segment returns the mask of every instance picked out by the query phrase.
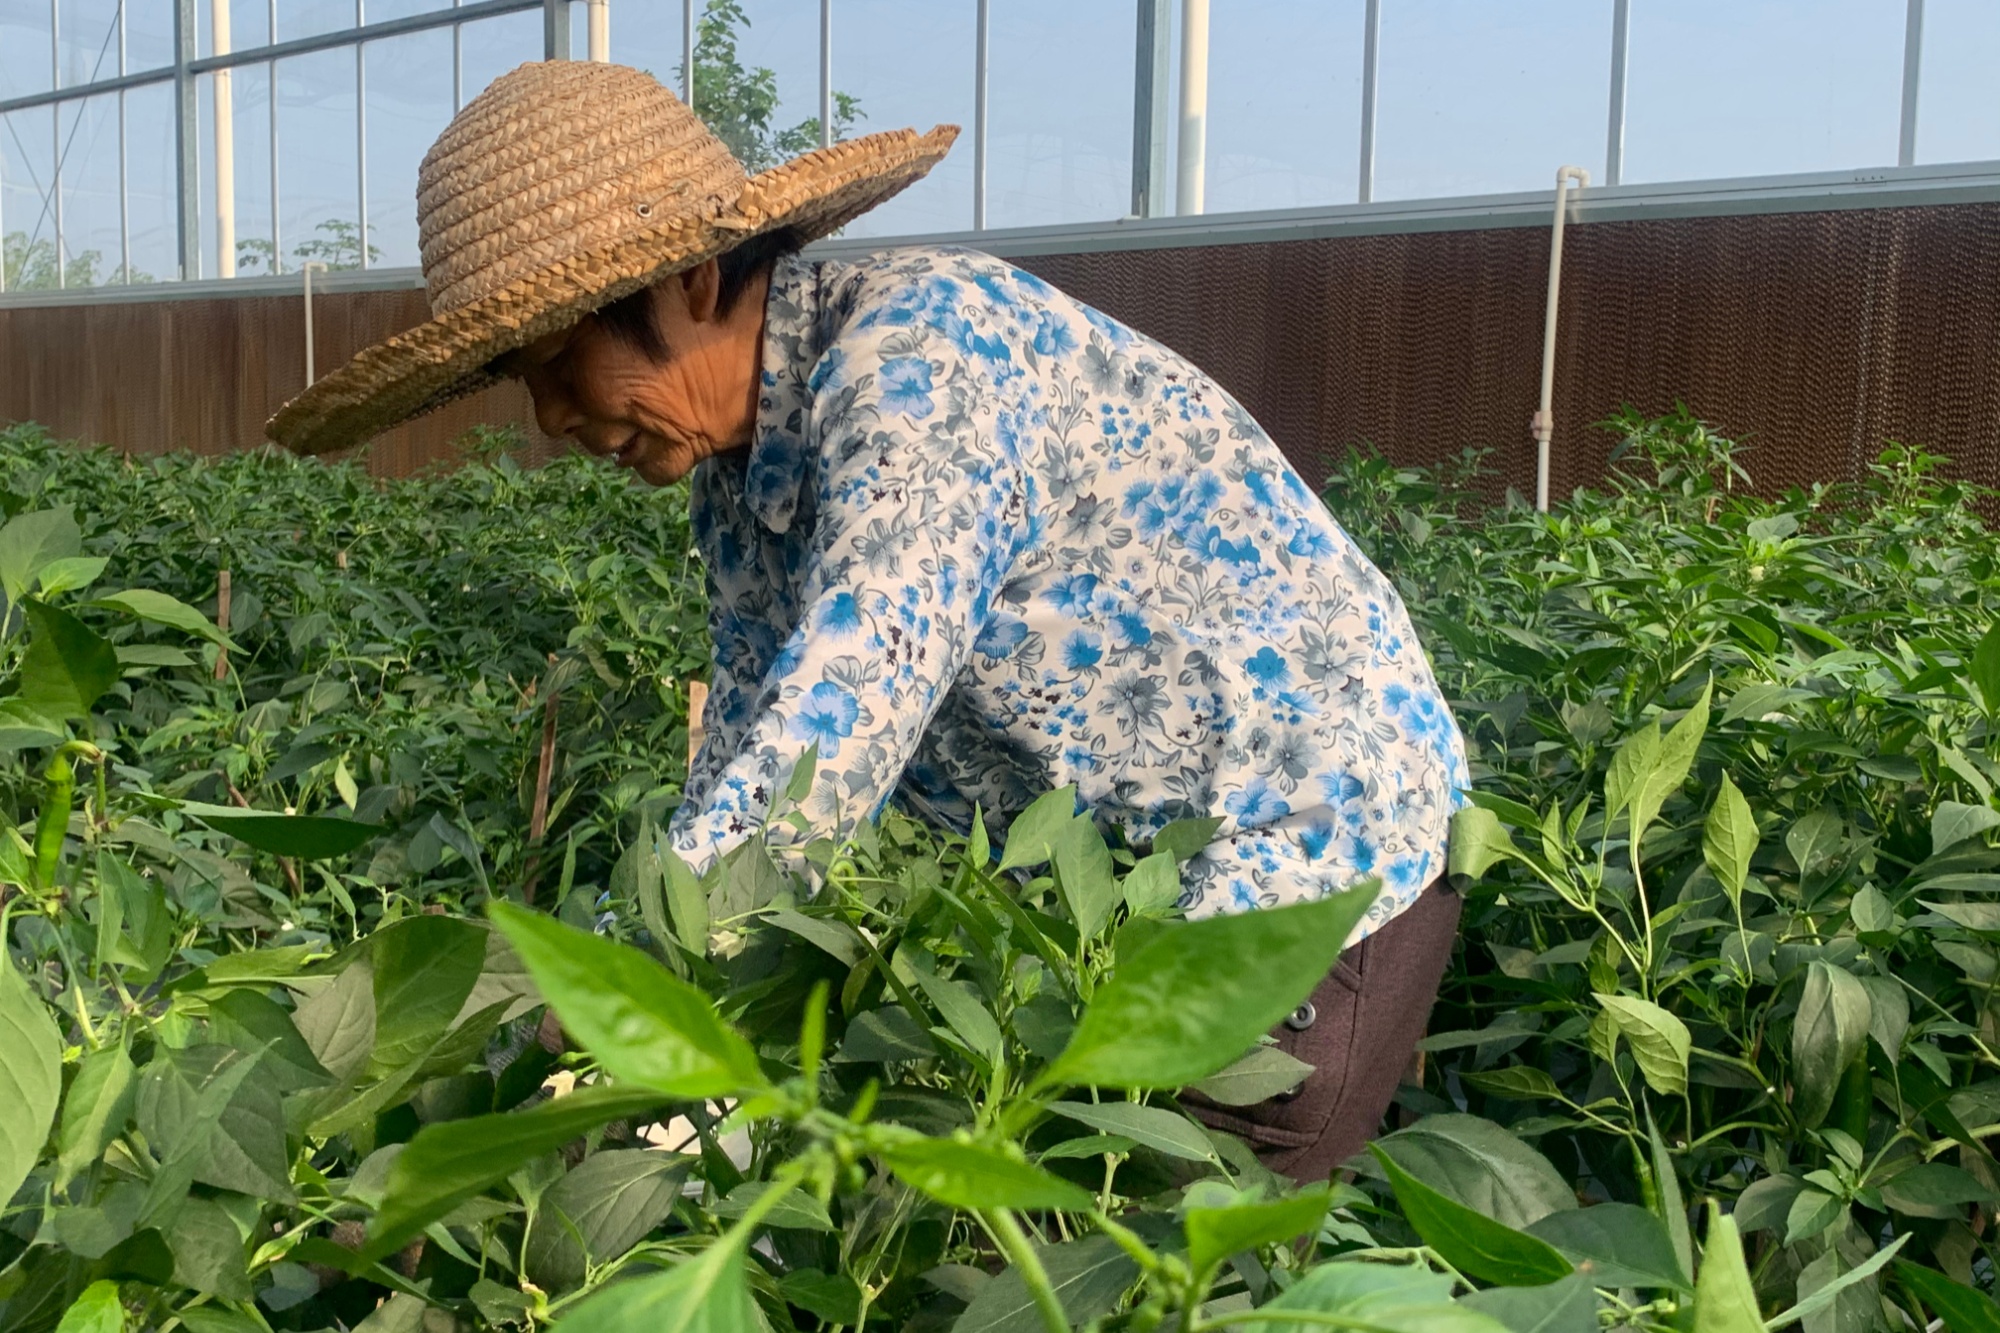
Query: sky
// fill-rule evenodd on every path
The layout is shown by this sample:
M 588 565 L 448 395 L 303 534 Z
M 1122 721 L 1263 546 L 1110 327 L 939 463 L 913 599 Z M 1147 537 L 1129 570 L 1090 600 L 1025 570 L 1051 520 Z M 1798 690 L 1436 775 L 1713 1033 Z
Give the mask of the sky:
M 1633 0 L 1624 180 L 1650 182 L 1889 165 L 1896 155 L 1906 0 Z M 1560 164 L 1605 168 L 1612 0 L 1383 0 L 1375 198 L 1408 199 L 1549 187 Z M 998 227 L 1112 220 L 1129 211 L 1134 0 L 992 0 L 988 225 Z M 1354 202 L 1357 192 L 1363 0 L 1212 0 L 1207 210 L 1212 213 Z M 834 85 L 860 98 L 863 130 L 956 121 L 969 133 L 931 177 L 850 229 L 881 237 L 970 227 L 975 0 L 834 0 Z M 55 228 L 47 194 L 59 135 L 63 145 L 63 221 L 68 252 L 97 248 L 115 269 L 120 245 L 117 98 L 0 116 L 0 229 L 50 236 Z M 453 39 L 442 30 L 370 45 L 365 53 L 366 212 L 383 264 L 415 264 L 414 182 L 418 160 L 453 112 Z M 278 222 L 287 251 L 325 221 L 358 216 L 362 174 L 356 151 L 356 61 L 352 49 L 289 59 L 278 66 Z M 2000 2 L 1927 0 L 1918 161 L 2000 160 Z M 164 277 L 174 272 L 170 88 L 163 83 L 126 95 L 125 126 L 134 268 Z M 776 71 L 786 123 L 817 113 L 818 0 L 744 0 L 752 22 L 740 55 Z M 291 38 L 441 7 L 440 0 L 229 0 L 235 47 Z M 237 71 L 234 84 L 238 237 L 272 234 L 270 79 L 262 67 Z M 680 0 L 612 0 L 612 58 L 674 80 L 680 57 Z M 49 88 L 51 0 L 0 0 L 0 99 Z M 113 0 L 52 0 L 61 35 L 55 61 L 65 86 L 118 72 Z M 463 96 L 542 49 L 539 12 L 470 24 L 462 40 Z M 171 58 L 171 0 L 128 0 L 127 68 L 156 67 Z M 212 190 L 212 95 L 203 80 L 203 188 Z M 203 51 L 211 49 L 207 0 L 198 0 Z M 584 5 L 574 5 L 574 50 L 583 50 Z M 214 276 L 213 228 L 205 224 L 206 276 Z

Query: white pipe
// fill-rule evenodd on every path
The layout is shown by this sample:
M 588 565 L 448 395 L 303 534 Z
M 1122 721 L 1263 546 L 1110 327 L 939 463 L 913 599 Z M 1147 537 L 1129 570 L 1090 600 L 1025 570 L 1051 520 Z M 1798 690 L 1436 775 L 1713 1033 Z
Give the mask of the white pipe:
M 1378 91 L 1380 16 L 1380 0 L 1367 0 L 1364 11 L 1364 29 L 1361 113 L 1357 202 L 1365 204 L 1372 201 L 1376 154 L 1376 123 Z
M 984 231 L 987 225 L 987 180 L 988 150 L 990 0 L 976 0 L 973 166 L 973 230 Z
M 1556 179 L 1556 193 L 1546 305 L 1539 406 L 1531 421 L 1531 433 L 1537 443 L 1536 509 L 1546 513 L 1549 506 L 1550 446 L 1553 424 L 1552 405 L 1561 266 L 1568 195 L 1572 181 L 1580 189 L 1590 185 L 1590 172 L 1585 168 L 1567 165 L 1559 168 Z
M 589 61 L 607 64 L 610 60 L 609 17 L 609 0 L 587 0 L 587 32 Z
M 327 271 L 327 265 L 319 261 L 308 261 L 302 264 L 304 307 L 304 357 L 305 383 L 308 388 L 315 382 L 315 349 L 311 275 L 314 270 Z
M 1176 182 L 1176 212 L 1184 216 L 1205 212 L 1205 165 L 1209 51 L 1209 0 L 1183 0 L 1178 151 Z
M 695 0 L 683 0 L 682 18 L 683 22 L 683 53 L 681 97 L 690 110 L 695 109 L 694 76 L 696 41 Z
M 233 116 L 233 70 L 217 69 L 212 76 L 214 109 L 215 209 L 219 278 L 236 277 L 236 248 Z M 220 56 L 232 52 L 230 0 L 210 0 L 213 54 Z
M 822 148 L 830 146 L 833 140 L 832 37 L 832 0 L 821 0 L 820 13 L 821 20 L 820 41 L 820 112 L 819 141 Z

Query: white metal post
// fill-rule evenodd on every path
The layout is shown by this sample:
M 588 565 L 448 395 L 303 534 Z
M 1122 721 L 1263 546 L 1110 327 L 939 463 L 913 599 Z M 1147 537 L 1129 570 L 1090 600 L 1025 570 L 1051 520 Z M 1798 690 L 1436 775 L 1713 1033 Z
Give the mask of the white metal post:
M 200 278 L 199 216 L 197 195 L 199 175 L 198 126 L 195 79 L 188 66 L 196 57 L 196 19 L 195 0 L 174 0 L 176 64 L 174 74 L 175 117 L 177 266 L 182 280 L 192 280 Z
M 1552 405 L 1561 266 L 1569 190 L 1572 182 L 1579 188 L 1589 187 L 1590 175 L 1587 169 L 1565 165 L 1558 170 L 1545 315 L 1545 326 L 1538 410 L 1531 419 L 1531 433 L 1537 444 L 1536 509 L 1546 513 L 1549 506 L 1550 446 L 1553 424 Z
M 51 105 L 52 183 L 52 204 L 54 220 L 56 284 L 58 288 L 66 287 L 65 261 L 66 239 L 62 179 L 63 157 L 60 125 L 61 101 Z M 59 90 L 61 86 L 59 44 L 60 22 L 59 0 L 50 0 L 51 36 L 51 90 Z
M 365 43 L 355 42 L 357 165 L 357 236 L 359 268 L 369 268 L 368 221 L 366 95 L 365 68 Z M 365 0 L 355 0 L 356 28 L 365 25 Z
M 117 94 L 118 130 L 118 163 L 120 226 L 120 255 L 121 283 L 131 283 L 131 243 L 129 193 L 127 108 L 125 91 L 121 88 Z M 127 18 L 125 0 L 119 0 L 116 16 L 118 48 L 118 72 L 122 78 L 128 71 L 127 38 Z
M 591 62 L 608 63 L 610 59 L 609 46 L 609 0 L 587 0 L 587 31 L 588 57 Z
M 989 135 L 989 72 L 990 0 L 977 0 L 976 14 L 973 163 L 973 229 L 980 232 L 987 228 L 987 178 Z
M 819 139 L 821 147 L 831 146 L 833 139 L 832 40 L 832 0 L 820 0 L 820 128 Z
M 233 69 L 217 69 L 212 75 L 214 183 L 214 209 L 218 251 L 218 276 L 222 278 L 236 277 L 234 147 L 233 124 Z M 210 0 L 212 54 L 219 56 L 232 53 L 230 0 Z
M 549 60 L 568 60 L 570 56 L 570 33 L 569 0 L 544 0 L 544 59 Z
M 282 272 L 282 243 L 280 173 L 280 136 L 277 74 L 275 61 L 266 61 L 268 94 L 271 245 L 270 267 L 273 274 Z M 267 9 L 268 41 L 274 46 L 277 41 L 277 0 L 268 0 Z
M 1611 52 L 1609 106 L 1608 116 L 1605 185 L 1616 185 L 1621 182 L 1626 123 L 1629 38 L 1630 0 L 1614 0 Z
M 1360 133 L 1357 198 L 1361 204 L 1372 201 L 1375 168 L 1376 140 L 1377 89 L 1380 23 L 1380 0 L 1366 0 L 1364 15 L 1364 29 Z
M 463 108 L 463 58 L 462 23 L 455 23 L 451 26 L 453 58 L 453 97 L 454 113 Z M 453 9 L 461 8 L 462 0 L 453 0 Z
M 691 110 L 695 107 L 694 70 L 696 42 L 695 0 L 682 0 L 683 48 L 682 83 L 682 100 Z
M 1182 215 L 1201 214 L 1205 208 L 1205 168 L 1208 85 L 1209 0 L 1182 0 L 1182 19 L 1178 146 L 1176 180 L 1176 212 Z
M 1905 42 L 1899 135 L 1898 166 L 1909 166 L 1915 164 L 1923 37 L 1924 0 L 1907 0 Z

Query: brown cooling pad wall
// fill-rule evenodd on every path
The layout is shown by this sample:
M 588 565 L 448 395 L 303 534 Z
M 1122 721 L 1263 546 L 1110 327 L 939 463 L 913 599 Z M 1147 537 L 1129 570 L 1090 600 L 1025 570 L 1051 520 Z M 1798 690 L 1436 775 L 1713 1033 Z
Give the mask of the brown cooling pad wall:
M 2000 204 L 1580 224 L 1568 229 L 1557 381 L 1554 491 L 1600 477 L 1610 438 L 1591 427 L 1622 404 L 1657 413 L 1680 401 L 1754 447 L 1744 461 L 1761 489 L 1857 476 L 1886 439 L 1918 443 L 1955 458 L 1958 472 L 2000 486 Z M 1548 248 L 1545 228 L 1513 228 L 1033 257 L 1022 265 L 1188 355 L 1247 405 L 1315 484 L 1348 444 L 1372 443 L 1399 461 L 1437 460 L 1480 445 L 1515 486 L 1533 484 L 1527 420 L 1535 405 Z M 264 417 L 298 387 L 303 350 L 299 299 L 270 297 L 0 311 L 0 420 L 37 419 L 59 433 L 148 453 L 175 447 L 213 453 L 258 442 Z M 452 458 L 451 441 L 475 422 L 529 424 L 524 392 L 505 385 L 385 436 L 371 452 L 371 469 L 392 476 Z M 326 366 L 424 316 L 421 293 L 401 291 L 316 296 L 318 358 Z M 531 461 L 559 451 L 531 429 Z

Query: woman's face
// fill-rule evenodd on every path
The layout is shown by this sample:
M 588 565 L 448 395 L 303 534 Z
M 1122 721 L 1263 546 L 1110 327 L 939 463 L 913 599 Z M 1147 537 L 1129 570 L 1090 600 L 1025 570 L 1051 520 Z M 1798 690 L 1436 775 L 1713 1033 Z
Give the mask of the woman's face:
M 538 426 L 551 437 L 569 436 L 591 454 L 610 458 L 656 486 L 678 481 L 704 458 L 748 445 L 755 418 L 767 278 L 758 277 L 725 314 L 719 309 L 719 274 L 714 260 L 658 283 L 650 289 L 655 324 L 668 351 L 659 362 L 608 329 L 594 315 L 506 356 L 500 368 L 523 379 L 532 395 Z

